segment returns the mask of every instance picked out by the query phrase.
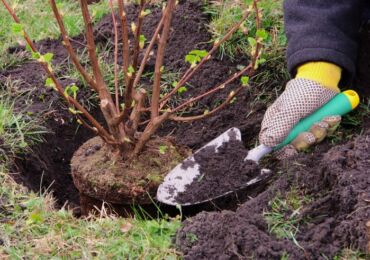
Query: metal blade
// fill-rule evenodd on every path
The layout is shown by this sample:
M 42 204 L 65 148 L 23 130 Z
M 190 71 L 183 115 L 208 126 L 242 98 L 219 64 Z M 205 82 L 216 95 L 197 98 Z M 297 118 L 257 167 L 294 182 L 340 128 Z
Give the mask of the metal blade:
M 216 153 L 219 147 L 228 142 L 232 140 L 237 140 L 241 141 L 241 133 L 239 129 L 234 127 L 228 130 L 204 146 L 190 156 L 168 173 L 168 175 L 164 178 L 164 182 L 160 185 L 157 191 L 157 200 L 166 204 L 171 205 L 176 205 L 181 204 L 176 201 L 177 194 L 186 191 L 186 186 L 192 183 L 200 174 L 199 169 L 199 164 L 195 160 L 194 155 L 198 153 L 204 149 L 210 146 L 215 147 Z

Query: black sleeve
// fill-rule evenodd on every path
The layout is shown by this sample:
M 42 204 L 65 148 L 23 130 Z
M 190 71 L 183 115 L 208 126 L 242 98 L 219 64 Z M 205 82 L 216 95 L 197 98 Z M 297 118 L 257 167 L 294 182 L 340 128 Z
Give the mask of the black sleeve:
M 286 34 L 288 39 L 287 57 L 289 70 L 292 75 L 296 74 L 296 69 L 300 64 L 311 61 L 327 61 L 338 65 L 344 69 L 345 77 L 350 78 L 354 77 L 356 60 L 357 56 L 358 34 L 361 22 L 361 16 L 362 0 L 285 0 L 284 5 L 284 17 Z

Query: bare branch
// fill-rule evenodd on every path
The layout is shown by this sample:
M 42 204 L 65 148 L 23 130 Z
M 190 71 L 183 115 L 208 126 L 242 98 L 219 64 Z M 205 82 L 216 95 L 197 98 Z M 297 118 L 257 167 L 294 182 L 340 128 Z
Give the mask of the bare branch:
M 172 16 L 172 13 L 175 7 L 176 0 L 168 0 L 168 4 L 166 10 L 166 14 L 163 27 L 162 33 L 159 41 L 157 53 L 156 58 L 153 87 L 152 91 L 151 108 L 151 118 L 152 120 L 159 115 L 159 107 L 160 89 L 161 73 L 164 58 L 165 50 L 167 44 L 167 40 L 169 35 Z
M 49 0 L 55 17 L 60 29 L 61 34 L 63 39 L 63 44 L 65 47 L 72 61 L 76 68 L 87 83 L 92 88 L 97 91 L 97 87 L 96 83 L 93 79 L 86 71 L 80 63 L 76 53 L 73 48 L 70 41 L 69 37 L 64 25 L 62 17 L 57 7 L 55 0 Z
M 203 119 L 207 117 L 211 116 L 217 112 L 222 109 L 230 103 L 233 99 L 243 88 L 244 87 L 239 87 L 239 88 L 229 94 L 227 98 L 223 103 L 207 113 L 201 115 L 185 117 L 177 116 L 172 114 L 169 118 L 170 120 L 177 121 L 188 122 Z
M 133 62 L 133 66 L 135 70 L 136 71 L 138 64 L 138 59 L 140 51 L 140 37 L 142 29 L 142 26 L 144 18 L 144 10 L 146 5 L 146 1 L 144 0 L 140 0 L 140 5 L 138 17 L 138 20 L 135 32 L 134 31 L 135 39 L 134 47 Z
M 151 52 L 157 39 L 159 33 L 162 27 L 164 21 L 165 15 L 166 17 L 166 12 L 164 12 L 160 21 L 158 24 L 156 29 L 148 46 L 146 49 L 144 56 L 141 63 L 140 67 L 135 76 L 135 79 L 133 84 L 133 88 L 135 88 L 140 80 L 143 72 L 146 65 Z
M 118 113 L 120 111 L 119 102 L 119 97 L 118 78 L 118 29 L 114 11 L 113 2 L 113 0 L 109 0 L 109 4 L 111 9 L 112 18 L 114 30 L 114 77 L 115 95 L 116 109 Z

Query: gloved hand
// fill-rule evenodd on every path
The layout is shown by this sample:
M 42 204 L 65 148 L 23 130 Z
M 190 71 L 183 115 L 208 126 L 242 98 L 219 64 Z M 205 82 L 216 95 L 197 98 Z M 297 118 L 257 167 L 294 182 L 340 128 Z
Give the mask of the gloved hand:
M 281 143 L 289 133 L 294 126 L 302 119 L 309 115 L 332 99 L 339 92 L 339 88 L 328 88 L 316 81 L 303 78 L 297 78 L 288 82 L 285 90 L 267 110 L 263 119 L 259 138 L 261 143 L 269 147 L 273 147 Z M 323 140 L 327 134 L 334 131 L 340 123 L 341 116 L 324 117 L 324 120 L 313 125 L 309 131 L 302 133 L 288 145 L 279 151 L 276 156 L 280 159 L 284 159 L 293 155 L 300 151 L 307 149 L 310 146 Z

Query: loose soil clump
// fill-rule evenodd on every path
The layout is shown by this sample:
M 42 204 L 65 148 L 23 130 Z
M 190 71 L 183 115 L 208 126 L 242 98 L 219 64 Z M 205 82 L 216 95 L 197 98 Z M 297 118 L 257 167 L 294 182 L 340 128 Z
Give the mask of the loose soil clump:
M 216 150 L 216 146 L 210 146 L 205 148 L 194 156 L 195 160 L 199 165 L 200 176 L 190 184 L 185 187 L 186 191 L 178 194 L 175 200 L 181 203 L 193 203 L 208 200 L 216 197 L 230 191 L 234 191 L 246 184 L 250 180 L 260 174 L 260 169 L 256 163 L 252 161 L 244 161 L 244 159 L 247 155 L 247 150 L 244 146 L 243 142 L 236 140 L 232 140 L 224 144 Z M 183 167 L 186 168 L 186 161 Z

